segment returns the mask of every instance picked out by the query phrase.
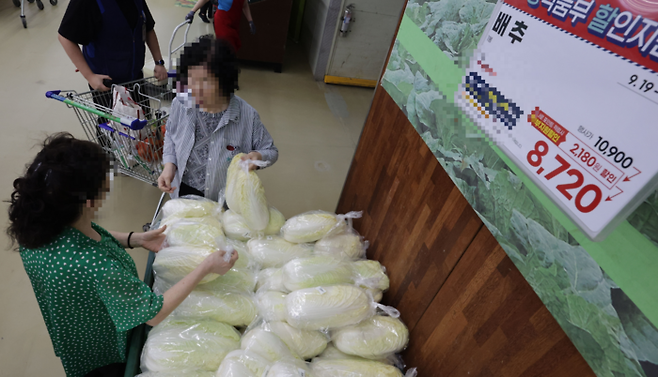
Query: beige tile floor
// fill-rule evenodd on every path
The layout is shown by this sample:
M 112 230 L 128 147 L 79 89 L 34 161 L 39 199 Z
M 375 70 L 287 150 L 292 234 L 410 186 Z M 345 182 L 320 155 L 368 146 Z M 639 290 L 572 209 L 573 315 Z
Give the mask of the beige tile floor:
M 280 158 L 276 165 L 260 173 L 267 191 L 268 200 L 287 216 L 314 209 L 334 210 L 372 98 L 372 90 L 329 86 L 314 81 L 304 53 L 291 42 L 283 73 L 278 74 L 266 69 L 245 67 L 242 71 L 239 95 L 257 109 L 280 150 Z M 19 19 L 19 10 L 8 0 L 0 0 L 0 197 L 3 201 L 9 198 L 13 180 L 22 173 L 25 165 L 38 151 L 37 145 L 48 134 L 58 131 L 68 131 L 79 137 L 85 137 L 73 112 L 61 103 L 44 98 L 45 91 L 52 89 L 73 89 L 84 91 L 87 83 L 75 71 L 56 39 L 56 31 L 69 1 L 61 0 L 56 8 L 47 3 L 44 11 L 38 11 L 36 4 L 26 4 L 28 29 L 23 29 Z M 6 209 L 8 204 L 2 203 L 0 250 L 0 377 L 64 377 L 62 366 L 55 356 L 28 279 L 24 271 L 18 253 L 8 250 L 8 238 L 3 234 L 7 224 Z M 131 178 L 118 177 L 97 221 L 104 227 L 121 231 L 137 230 L 152 217 L 159 195 L 159 190 Z M 165 53 L 172 30 L 183 18 L 187 10 L 174 6 L 174 0 L 149 0 L 150 8 L 157 22 L 156 29 Z M 190 37 L 212 33 L 212 29 L 196 19 L 191 29 Z M 147 253 L 143 250 L 133 250 L 132 254 L 142 274 L 145 267 Z M 152 60 L 147 62 L 147 70 L 153 66 Z

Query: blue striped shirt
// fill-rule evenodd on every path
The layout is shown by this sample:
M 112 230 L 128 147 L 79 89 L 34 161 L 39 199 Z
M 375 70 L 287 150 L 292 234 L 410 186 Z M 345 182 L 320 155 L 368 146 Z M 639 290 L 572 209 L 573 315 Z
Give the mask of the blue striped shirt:
M 234 95 L 231 99 L 227 110 L 212 134 L 209 144 L 208 162 L 206 166 L 205 197 L 217 201 L 221 190 L 225 188 L 227 170 L 231 160 L 236 154 L 257 151 L 263 156 L 263 160 L 268 161 L 272 164 L 278 160 L 278 150 L 274 144 L 271 136 L 262 123 L 256 110 L 240 98 Z M 167 122 L 163 158 L 164 163 L 174 163 L 177 167 L 176 174 L 171 186 L 177 188 L 171 197 L 178 197 L 179 190 L 182 176 L 186 169 L 187 162 L 195 145 L 195 127 L 202 121 L 199 108 L 186 108 L 179 98 L 175 98 L 172 104 L 171 112 Z

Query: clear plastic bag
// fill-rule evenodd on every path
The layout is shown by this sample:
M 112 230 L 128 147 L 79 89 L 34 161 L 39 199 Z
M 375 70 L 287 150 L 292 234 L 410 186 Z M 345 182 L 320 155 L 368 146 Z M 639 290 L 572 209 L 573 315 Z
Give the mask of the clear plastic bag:
M 301 330 L 293 327 L 287 323 L 282 321 L 273 321 L 271 322 L 264 322 L 262 325 L 263 329 L 270 331 L 279 337 L 293 352 L 297 354 L 303 359 L 310 359 L 322 353 L 326 348 L 329 341 L 327 334 L 316 330 Z
M 353 212 L 343 215 L 338 215 L 323 211 L 311 211 L 293 217 L 287 220 L 281 229 L 281 233 L 284 239 L 293 243 L 302 243 L 315 242 L 328 235 L 340 234 L 347 229 L 347 224 L 346 219 L 358 218 L 361 217 L 361 212 Z
M 409 333 L 407 328 L 399 319 L 386 316 L 376 315 L 358 324 L 344 327 L 336 330 L 332 332 L 332 340 L 335 346 L 343 353 L 369 359 L 376 360 L 388 357 L 405 349 L 408 343 L 409 337 Z
M 398 368 L 393 366 L 378 362 L 369 360 L 345 359 L 332 359 L 316 358 L 310 363 L 313 377 L 370 377 L 374 376 L 381 377 L 404 377 Z
M 225 233 L 228 238 L 241 241 L 247 241 L 253 237 L 253 231 L 249 227 L 245 221 L 243 217 L 234 211 L 229 209 L 223 215 L 222 220 L 224 228 Z
M 284 361 L 280 361 L 273 364 L 269 369 L 267 373 L 264 377 L 310 377 L 310 368 L 304 363 L 293 363 Z
M 286 297 L 287 317 L 287 322 L 296 328 L 308 330 L 317 330 L 343 327 L 358 323 L 370 317 L 375 314 L 377 306 L 364 290 L 351 285 L 342 284 L 330 286 L 303 289 L 292 292 Z
M 217 249 L 206 247 L 191 247 L 178 246 L 161 249 L 157 254 L 152 266 L 156 276 L 170 283 L 176 283 L 190 273 L 212 253 Z M 206 283 L 218 278 L 220 275 L 212 273 L 207 275 L 201 280 L 200 284 Z
M 215 377 L 215 372 L 196 370 L 183 370 L 185 371 L 167 372 L 148 372 L 142 373 L 134 377 L 182 377 L 180 376 L 189 377 Z
M 216 373 L 215 377 L 262 377 L 267 371 L 271 363 L 267 360 L 251 352 L 240 349 L 231 352 L 225 357 Z
M 292 291 L 320 286 L 340 284 L 350 284 L 354 283 L 355 277 L 355 273 L 351 263 L 328 255 L 316 255 L 305 258 L 299 258 L 292 260 L 283 266 L 283 283 L 287 291 Z
M 162 214 L 163 220 L 171 217 L 186 218 L 195 218 L 208 216 L 212 216 L 217 218 L 221 217 L 223 203 L 219 203 L 202 197 L 191 195 L 169 200 L 162 206 Z
M 283 272 L 282 268 L 267 268 L 262 270 L 258 273 L 256 289 L 258 291 L 264 290 L 279 291 L 283 292 L 286 291 L 283 281 Z
M 299 360 L 299 356 L 290 350 L 286 344 L 276 335 L 273 333 L 260 328 L 254 328 L 245 333 L 241 341 L 241 349 L 255 354 L 266 360 L 270 363 L 274 363 L 281 360 L 288 361 L 292 361 Z
M 369 245 L 368 241 L 363 241 L 362 237 L 352 230 L 343 233 L 324 237 L 315 243 L 314 248 L 314 253 L 318 255 L 327 255 L 339 258 L 345 258 L 356 261 L 357 260 L 364 259 L 366 255 L 366 250 Z
M 216 371 L 225 355 L 231 351 L 239 348 L 240 340 L 240 333 L 230 325 L 210 320 L 194 321 L 169 317 L 151 330 L 144 346 L 141 358 L 141 369 L 146 372 L 167 372 L 193 369 L 211 371 Z
M 294 244 L 289 242 L 278 236 L 268 236 L 263 238 L 253 239 L 247 242 L 250 253 L 256 262 L 257 262 L 264 268 L 280 267 L 291 260 L 298 258 L 311 256 L 312 252 L 312 246 L 303 244 Z
M 382 292 L 388 290 L 390 282 L 385 269 L 378 261 L 370 260 L 363 260 L 351 263 L 356 274 L 355 280 L 355 284 L 360 287 L 367 289 L 378 290 Z
M 216 222 L 216 226 L 208 224 L 208 221 L 193 219 L 184 219 L 174 222 L 166 228 L 165 233 L 166 235 L 165 242 L 165 247 L 176 246 L 187 246 L 219 248 L 223 248 L 227 243 L 226 238 L 220 224 L 216 219 L 209 217 L 210 221 Z
M 261 181 L 257 174 L 253 171 L 249 171 L 249 165 L 255 165 L 262 167 L 269 165 L 268 161 L 240 160 L 245 155 L 241 153 L 234 157 L 227 171 L 226 200 L 229 208 L 238 214 L 242 215 L 248 227 L 256 231 L 263 231 L 268 225 L 270 214 L 265 195 L 265 191 Z
M 260 316 L 266 321 L 285 321 L 287 317 L 287 313 L 286 300 L 287 294 L 277 291 L 259 291 L 255 296 L 254 300 Z
M 269 221 L 267 226 L 263 232 L 266 235 L 272 235 L 279 234 L 282 226 L 284 225 L 286 220 L 283 214 L 278 210 L 274 207 L 270 206 L 269 209 Z
M 222 292 L 192 291 L 188 296 L 172 313 L 175 317 L 183 318 L 210 319 L 228 324 L 236 327 L 247 326 L 256 318 L 257 313 L 257 309 L 252 297 L 243 293 Z

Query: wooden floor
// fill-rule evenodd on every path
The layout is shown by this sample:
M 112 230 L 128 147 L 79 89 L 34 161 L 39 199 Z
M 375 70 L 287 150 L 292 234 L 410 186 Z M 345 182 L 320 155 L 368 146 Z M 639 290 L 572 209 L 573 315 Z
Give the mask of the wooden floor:
M 373 104 L 337 208 L 338 213 L 363 209 L 364 218 L 355 221 L 355 227 L 371 244 L 367 257 L 379 261 L 388 268 L 391 286 L 384 299 L 384 303 L 397 307 L 409 329 L 411 337 L 409 346 L 403 355 L 407 365 L 418 367 L 419 376 L 529 376 L 584 377 L 595 376 L 583 358 L 458 190 L 406 117 L 387 93 L 380 86 L 376 92 Z

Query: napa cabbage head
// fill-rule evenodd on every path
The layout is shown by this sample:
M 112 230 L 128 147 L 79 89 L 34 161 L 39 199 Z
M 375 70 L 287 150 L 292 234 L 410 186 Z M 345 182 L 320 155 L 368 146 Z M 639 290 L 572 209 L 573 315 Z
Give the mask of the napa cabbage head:
M 283 281 L 284 285 L 288 291 L 327 285 L 342 284 L 351 284 L 354 280 L 354 272 L 351 267 L 351 263 L 342 261 L 331 256 L 323 255 L 295 259 L 289 262 L 282 268 L 283 272 Z
M 262 377 L 271 363 L 262 357 L 252 352 L 246 351 L 240 349 L 231 352 L 225 357 L 216 373 L 216 377 Z
M 256 275 L 251 269 L 245 268 L 238 268 L 234 267 L 225 274 L 219 276 L 214 280 L 205 284 L 201 284 L 196 287 L 195 290 L 199 290 L 215 292 L 224 292 L 253 293 L 256 285 Z
M 274 207 L 269 207 L 269 221 L 267 226 L 263 232 L 266 235 L 274 235 L 279 233 L 286 220 L 283 214 Z
M 252 298 L 248 295 L 239 293 L 223 292 L 192 291 L 184 301 L 174 310 L 172 314 L 177 317 L 186 318 L 195 318 L 202 319 L 207 318 L 234 326 L 247 326 L 253 321 L 257 314 L 257 308 Z
M 216 377 L 214 372 L 198 370 L 183 370 L 185 371 L 167 372 L 148 372 L 142 373 L 134 377 L 180 377 L 182 374 L 186 377 Z
M 257 291 L 264 290 L 280 291 L 282 292 L 286 291 L 283 281 L 283 272 L 282 268 L 267 268 L 262 270 L 258 273 L 256 289 Z
M 262 231 L 267 227 L 270 217 L 270 213 L 265 196 L 265 191 L 261 181 L 255 171 L 248 171 L 248 168 L 243 168 L 244 162 L 240 161 L 244 154 L 238 154 L 233 159 L 227 171 L 227 181 L 226 198 L 229 208 L 238 214 L 242 215 L 248 227 L 253 230 L 258 231 Z
M 259 291 L 255 297 L 255 301 L 259 314 L 266 321 L 285 321 L 287 312 L 286 305 L 286 300 L 287 294 L 277 291 Z
M 366 245 L 362 241 L 360 236 L 352 232 L 346 232 L 342 234 L 328 236 L 323 238 L 316 242 L 314 249 L 315 254 L 327 255 L 336 257 L 345 258 L 352 260 L 357 260 L 365 258 Z
M 373 376 L 382 377 L 403 377 L 403 374 L 396 367 L 378 362 L 367 360 L 339 359 L 329 359 L 315 358 L 311 364 L 311 369 L 313 377 L 369 377 Z
M 322 211 L 313 211 L 295 216 L 287 220 L 281 229 L 281 232 L 285 240 L 294 243 L 304 243 L 317 241 L 324 237 L 331 232 L 337 234 L 343 231 L 346 227 L 345 221 L 339 218 L 334 214 Z
M 252 236 L 253 232 L 248 226 L 243 217 L 232 210 L 228 209 L 223 215 L 222 219 L 225 235 L 230 239 L 241 241 L 248 241 Z
M 165 280 L 171 283 L 176 283 L 190 273 L 212 253 L 217 249 L 206 247 L 193 247 L 175 246 L 164 248 L 158 252 L 153 263 L 153 269 L 156 276 Z M 215 279 L 220 275 L 212 273 L 207 275 L 201 280 L 200 284 L 206 283 Z
M 250 252 L 256 262 L 257 262 L 264 268 L 280 267 L 291 260 L 304 257 L 310 256 L 312 252 L 312 246 L 301 244 L 293 244 L 278 236 L 266 236 L 268 237 L 257 239 L 252 239 L 246 243 Z
M 322 353 L 318 357 L 318 359 L 323 359 L 330 360 L 328 359 L 338 360 L 349 359 L 353 360 L 368 361 L 374 361 L 355 356 L 346 354 L 337 349 L 334 344 L 330 342 Z M 396 358 L 383 358 L 385 359 L 374 360 L 388 365 L 394 365 Z
M 299 377 L 310 376 L 310 368 L 304 363 L 300 361 L 295 363 L 287 361 L 280 361 L 273 364 L 270 368 L 265 377 Z
M 326 334 L 316 330 L 301 330 L 293 327 L 287 323 L 282 321 L 275 321 L 263 324 L 263 328 L 268 330 L 276 335 L 288 346 L 290 350 L 297 354 L 303 359 L 310 359 L 322 353 L 326 348 L 329 340 Z
M 385 269 L 379 262 L 372 260 L 364 260 L 360 261 L 357 261 L 352 264 L 357 276 L 354 283 L 363 288 L 384 291 L 388 290 L 390 282 Z
M 195 218 L 209 216 L 218 216 L 222 213 L 222 208 L 220 204 L 211 200 L 201 198 L 197 200 L 182 198 L 175 199 L 171 199 L 164 204 L 162 208 L 162 216 L 164 220 L 170 217 L 187 218 Z
M 369 359 L 380 359 L 402 351 L 407 345 L 409 338 L 409 333 L 407 327 L 398 319 L 386 316 L 377 315 L 358 324 L 335 330 L 332 335 L 332 339 L 336 347 L 344 353 Z
M 349 285 L 342 285 L 301 289 L 290 293 L 286 298 L 287 316 L 287 322 L 291 325 L 300 329 L 317 330 L 328 328 L 338 328 L 358 323 L 374 314 L 373 302 L 362 289 Z
M 183 220 L 174 223 L 165 230 L 166 237 L 165 241 L 168 246 L 187 246 L 210 247 L 218 248 L 226 244 L 226 240 L 220 224 L 218 228 L 203 222 L 190 220 Z
M 240 335 L 235 328 L 226 324 L 209 320 L 196 321 L 173 318 L 169 318 L 152 329 L 144 346 L 141 358 L 141 367 L 143 371 L 160 372 L 167 372 L 193 369 L 209 371 L 216 371 L 225 355 L 239 347 Z
M 277 336 L 271 332 L 266 331 L 261 328 L 254 328 L 246 333 L 242 338 L 241 343 L 241 349 L 256 354 L 271 363 L 272 363 L 282 360 L 292 360 L 299 359 L 299 356 L 291 351 L 285 343 Z

